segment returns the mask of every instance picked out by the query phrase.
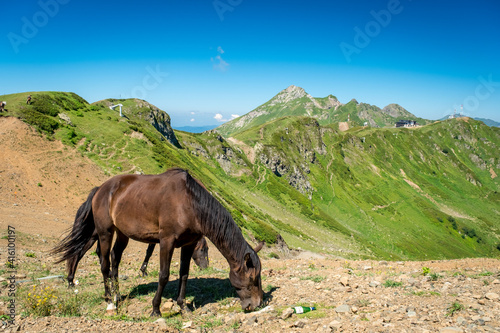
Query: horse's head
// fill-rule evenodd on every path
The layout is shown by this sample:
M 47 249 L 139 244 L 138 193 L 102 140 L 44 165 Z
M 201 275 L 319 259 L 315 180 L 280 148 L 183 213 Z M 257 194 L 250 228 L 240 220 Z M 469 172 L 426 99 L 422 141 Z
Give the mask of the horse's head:
M 203 236 L 202 238 L 197 244 L 193 253 L 192 257 L 195 262 L 201 269 L 205 269 L 208 268 L 209 264 L 208 251 L 208 245 L 205 238 Z
M 252 311 L 263 303 L 263 294 L 261 282 L 261 264 L 257 253 L 262 247 L 264 243 L 262 241 L 254 250 L 248 247 L 248 251 L 244 256 L 243 264 L 230 270 L 230 279 L 231 283 L 235 288 L 241 303 L 242 309 L 246 311 Z

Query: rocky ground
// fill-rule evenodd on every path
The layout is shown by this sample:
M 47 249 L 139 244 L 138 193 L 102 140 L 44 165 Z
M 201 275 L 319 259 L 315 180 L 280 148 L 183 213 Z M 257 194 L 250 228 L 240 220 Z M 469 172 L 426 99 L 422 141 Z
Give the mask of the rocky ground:
M 210 269 L 204 272 L 194 267 L 188 284 L 189 306 L 193 311 L 181 313 L 172 300 L 177 286 L 177 276 L 171 275 L 168 289 L 162 301 L 163 319 L 147 319 L 152 307 L 150 294 L 124 300 L 119 308 L 119 316 L 106 317 L 104 301 L 97 302 L 94 308 L 85 310 L 82 316 L 70 317 L 26 315 L 20 298 L 15 300 L 17 316 L 13 324 L 7 324 L 3 315 L 0 331 L 9 332 L 178 332 L 312 332 L 500 332 L 500 259 L 473 259 L 415 262 L 357 261 L 334 258 L 303 252 L 285 256 L 276 249 L 265 248 L 259 254 L 262 261 L 262 284 L 265 291 L 265 306 L 255 312 L 243 313 L 235 297 L 210 295 L 199 304 L 200 291 L 214 284 L 214 290 L 229 287 L 227 262 L 210 243 Z M 55 265 L 47 253 L 56 243 L 60 236 L 72 223 L 76 209 L 93 186 L 107 178 L 88 161 L 69 151 L 56 142 L 41 140 L 22 123 L 0 118 L 0 237 L 0 316 L 5 313 L 9 301 L 7 280 L 9 271 L 6 265 L 8 244 L 7 233 L 8 225 L 16 228 L 16 258 L 19 268 L 16 278 L 18 291 L 30 287 L 33 283 L 30 279 L 34 271 L 55 275 L 64 274 L 64 264 Z M 150 261 L 150 277 L 139 277 L 138 270 L 147 246 L 132 241 L 125 253 L 120 269 L 122 294 L 129 295 L 134 288 L 147 287 L 154 290 L 156 279 L 153 272 L 158 269 L 157 253 Z M 82 261 L 76 276 L 82 281 L 79 289 L 103 292 L 97 257 L 87 254 Z M 315 306 L 317 310 L 304 314 L 293 314 L 290 309 L 296 305 Z M 64 280 L 43 280 L 42 285 L 64 288 Z M 178 264 L 178 258 L 172 265 L 174 271 Z M 273 252 L 283 257 L 275 260 Z

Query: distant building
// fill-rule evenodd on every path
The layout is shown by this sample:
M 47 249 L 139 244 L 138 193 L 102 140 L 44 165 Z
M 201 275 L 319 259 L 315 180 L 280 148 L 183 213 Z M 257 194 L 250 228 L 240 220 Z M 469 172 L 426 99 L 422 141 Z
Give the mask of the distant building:
M 397 122 L 396 121 L 395 127 L 414 127 L 418 126 L 417 121 L 413 120 L 401 120 Z

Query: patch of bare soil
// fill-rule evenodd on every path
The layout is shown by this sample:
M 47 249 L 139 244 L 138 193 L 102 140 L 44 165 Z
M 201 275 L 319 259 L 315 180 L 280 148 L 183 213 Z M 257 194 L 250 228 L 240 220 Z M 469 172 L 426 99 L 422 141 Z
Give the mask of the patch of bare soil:
M 275 249 L 263 249 L 259 254 L 262 261 L 262 284 L 265 291 L 265 308 L 251 313 L 240 312 L 236 298 L 227 302 L 215 301 L 196 307 L 196 295 L 202 284 L 228 280 L 228 264 L 211 243 L 209 254 L 211 269 L 205 272 L 194 267 L 187 288 L 194 297 L 190 306 L 195 311 L 181 315 L 177 325 L 168 320 L 131 322 L 121 319 L 82 317 L 44 317 L 22 316 L 19 302 L 14 325 L 0 324 L 3 332 L 203 332 L 419 332 L 500 332 L 500 259 L 473 259 L 415 262 L 357 261 L 335 259 L 309 253 L 275 259 L 270 258 L 271 251 L 281 253 Z M 16 119 L 0 118 L 0 234 L 5 235 L 8 226 L 15 226 L 18 237 L 16 243 L 17 259 L 25 267 L 42 266 L 57 274 L 64 272 L 64 264 L 55 265 L 47 253 L 56 243 L 63 232 L 72 225 L 75 212 L 90 190 L 108 178 L 90 161 L 56 141 L 48 141 Z M 147 245 L 131 241 L 123 256 L 120 272 L 122 290 L 156 283 L 156 277 L 138 277 L 138 270 Z M 88 282 L 80 288 L 102 288 L 100 270 L 97 258 L 87 253 L 80 264 L 76 277 Z M 142 318 L 151 312 L 151 298 L 147 295 L 121 303 L 119 311 L 129 318 Z M 4 275 L 0 284 L 0 312 L 6 309 L 7 289 Z M 316 306 L 315 311 L 299 315 L 291 313 L 290 307 L 298 305 Z M 4 270 L 7 253 L 7 240 L 3 238 L 0 242 L 0 269 Z M 173 299 L 175 293 L 165 293 L 161 304 L 176 311 Z M 158 255 L 155 251 L 149 266 L 149 272 L 159 269 Z M 17 280 L 29 278 L 30 271 L 18 271 Z M 169 285 L 177 285 L 178 276 L 171 276 Z M 178 252 L 172 264 L 173 269 L 179 266 Z M 26 256 L 27 251 L 35 253 L 33 257 Z M 106 306 L 102 301 L 101 305 L 103 314 Z M 58 280 L 49 283 L 65 283 Z

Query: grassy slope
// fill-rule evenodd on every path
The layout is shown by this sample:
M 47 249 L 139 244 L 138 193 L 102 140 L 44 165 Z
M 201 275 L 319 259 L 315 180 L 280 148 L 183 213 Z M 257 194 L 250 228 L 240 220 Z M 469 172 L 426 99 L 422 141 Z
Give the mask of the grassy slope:
M 276 120 L 240 133 L 237 137 L 249 147 L 262 146 L 253 163 L 245 153 L 214 132 L 199 134 L 175 132 L 184 149 L 179 149 L 166 142 L 150 124 L 143 121 L 142 113 L 149 111 L 133 100 L 121 100 L 127 118 L 120 118 L 117 111 L 111 111 L 103 101 L 90 105 L 76 95 L 68 93 L 33 93 L 35 105 L 25 106 L 26 93 L 0 96 L 7 101 L 8 115 L 18 116 L 45 130 L 47 137 L 61 139 L 65 144 L 78 146 L 81 153 L 90 157 L 111 175 L 127 172 L 159 173 L 170 167 L 178 166 L 190 169 L 231 212 L 246 234 L 273 243 L 278 231 L 291 246 L 349 257 L 398 258 L 416 259 L 485 256 L 498 256 L 499 232 L 499 180 L 490 176 L 490 167 L 498 174 L 499 130 L 490 128 L 477 121 L 452 120 L 416 129 L 369 129 L 356 128 L 344 133 L 338 131 L 336 123 L 322 128 L 315 119 L 291 117 Z M 260 158 L 262 154 L 277 154 L 290 166 L 296 166 L 310 182 L 314 190 L 304 195 L 290 186 L 285 176 L 278 177 L 265 167 Z M 70 117 L 73 127 L 54 116 L 35 113 L 36 101 L 46 98 L 46 94 L 56 109 Z M 58 125 L 54 128 L 43 125 L 52 121 Z M 229 168 L 228 174 L 221 168 L 222 162 Z M 30 119 L 26 114 L 34 114 Z
M 285 118 L 242 133 L 236 137 L 252 146 L 257 142 L 258 135 L 263 133 L 265 150 L 279 152 L 297 165 L 304 164 L 303 151 L 319 149 L 317 142 L 322 136 L 327 152 L 315 154 L 317 160 L 309 164 L 308 178 L 314 188 L 311 202 L 316 219 L 324 219 L 330 228 L 336 228 L 344 234 L 347 228 L 354 238 L 378 256 L 393 258 L 446 258 L 468 256 L 497 256 L 499 252 L 496 247 L 499 242 L 498 202 L 499 180 L 491 175 L 489 168 L 498 171 L 498 159 L 496 153 L 500 144 L 500 135 L 498 130 L 472 120 L 457 120 L 435 124 L 417 129 L 365 129 L 359 128 L 343 133 L 329 127 L 314 130 L 310 119 Z M 269 191 L 270 196 L 280 197 L 283 203 L 288 201 L 284 194 L 276 194 Z M 308 133 L 308 139 L 301 138 L 299 133 Z M 322 218 L 323 212 L 332 219 Z M 283 145 L 282 138 L 288 143 Z

